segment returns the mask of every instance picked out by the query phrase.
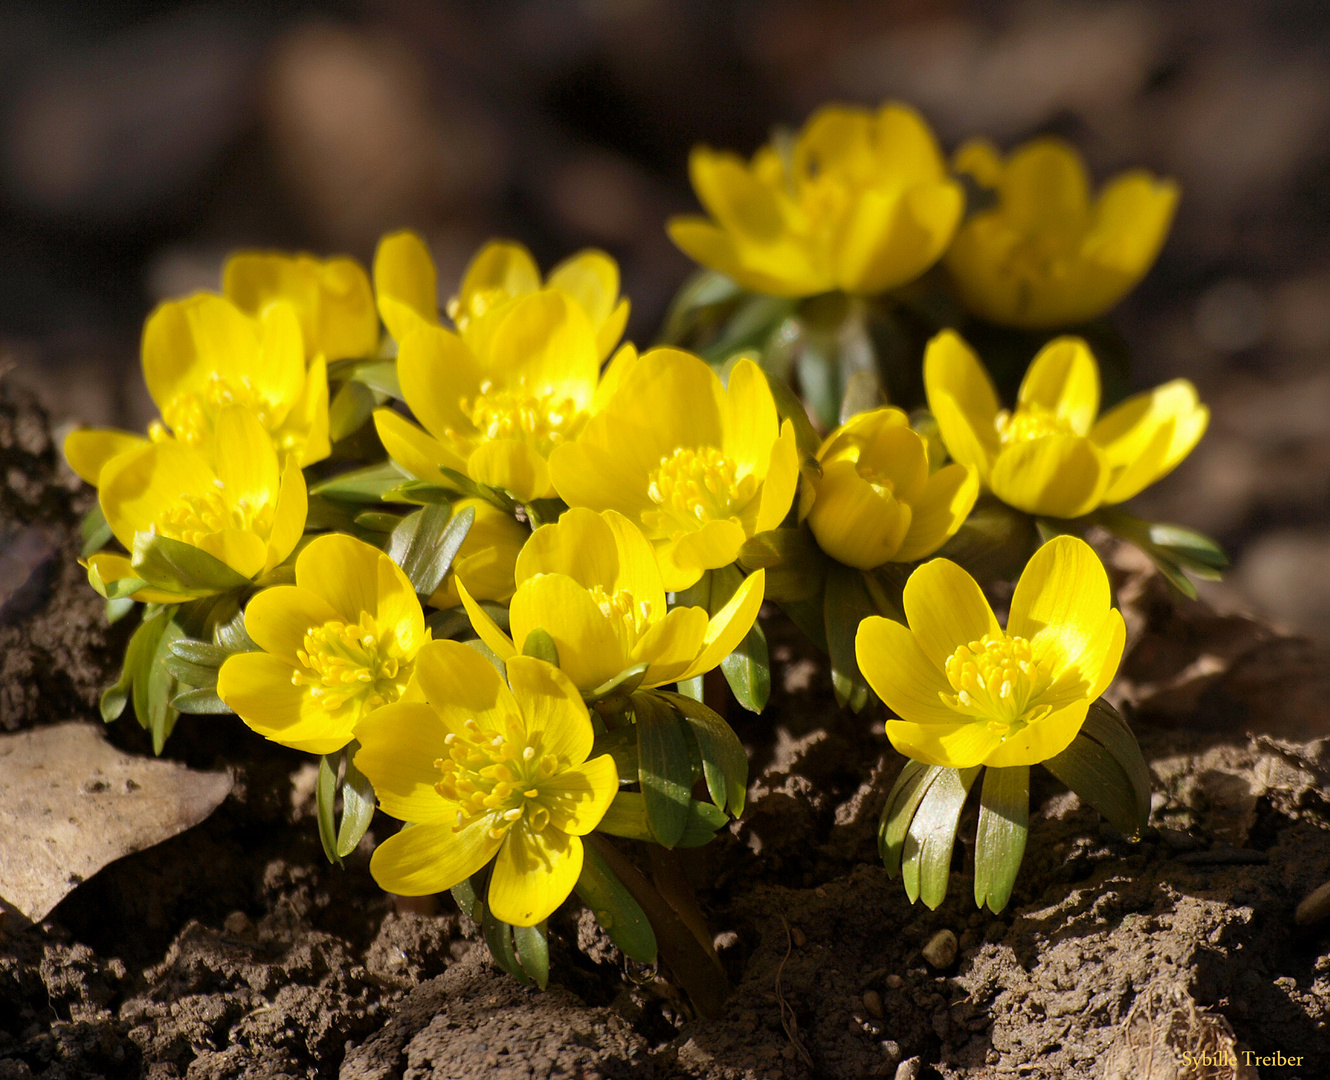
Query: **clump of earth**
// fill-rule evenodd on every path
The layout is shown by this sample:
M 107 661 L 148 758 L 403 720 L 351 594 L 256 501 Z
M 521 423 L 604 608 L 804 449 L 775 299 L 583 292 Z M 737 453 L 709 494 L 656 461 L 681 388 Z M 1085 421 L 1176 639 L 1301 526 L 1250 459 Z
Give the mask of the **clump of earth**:
M 316 833 L 311 760 L 257 738 L 233 717 L 183 717 L 165 755 L 196 768 L 231 770 L 234 791 L 204 824 L 101 870 L 32 928 L 0 922 L 0 1080 L 83 1078 L 396 1077 L 607 1077 L 767 1080 L 816 1078 L 1321 1077 L 1330 1056 L 1330 918 L 1294 914 L 1301 900 L 1330 878 L 1330 649 L 1175 597 L 1129 550 L 1106 550 L 1129 627 L 1129 653 L 1110 696 L 1133 724 L 1156 780 L 1151 828 L 1140 842 L 1127 841 L 1042 770 L 1034 769 L 1030 839 L 1015 894 L 1001 915 L 973 907 L 972 821 L 961 828 L 948 898 L 935 912 L 911 903 L 875 857 L 876 818 L 902 760 L 886 744 L 879 712 L 836 709 L 825 663 L 775 611 L 767 623 L 774 659 L 772 703 L 761 717 L 729 712 L 752 757 L 749 810 L 711 845 L 682 855 L 732 988 L 722 1016 L 699 1018 L 668 973 L 626 964 L 588 913 L 570 903 L 553 919 L 551 988 L 526 989 L 495 969 L 475 926 L 445 897 L 406 909 L 378 890 L 367 871 L 368 851 L 394 827 L 382 818 L 343 870 L 326 864 Z M 0 562 L 0 727 L 8 732 L 75 718 L 96 725 L 96 691 L 114 677 L 126 630 L 108 625 L 77 564 L 77 523 L 88 499 L 59 467 L 45 417 L 33 401 L 0 383 L 0 504 L 5 556 Z M 121 750 L 150 754 L 145 735 L 126 717 L 107 730 Z M 1275 1054 L 1299 1064 L 1261 1066 Z

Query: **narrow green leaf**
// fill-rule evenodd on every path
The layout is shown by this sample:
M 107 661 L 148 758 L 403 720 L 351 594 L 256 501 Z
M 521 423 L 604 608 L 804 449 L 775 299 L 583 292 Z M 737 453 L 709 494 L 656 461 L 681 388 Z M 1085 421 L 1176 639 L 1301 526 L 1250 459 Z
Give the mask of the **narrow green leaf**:
M 378 402 L 373 392 L 364 384 L 354 381 L 348 381 L 341 386 L 330 402 L 328 419 L 330 440 L 335 443 L 357 432 L 369 421 Z
M 358 742 L 352 741 L 345 750 L 346 758 L 345 775 L 341 789 L 343 805 L 336 842 L 336 851 L 339 856 L 346 857 L 354 851 L 367 831 L 373 817 L 376 803 L 374 790 L 369 780 L 354 764 L 354 755 L 359 746 Z
M 822 587 L 827 561 L 807 527 L 784 527 L 755 534 L 740 548 L 739 561 L 747 570 L 766 569 L 765 598 L 779 602 L 805 600 L 816 595 Z
M 370 510 L 357 514 L 354 518 L 354 524 L 368 533 L 389 534 L 401 523 L 402 519 L 400 515 L 382 511 Z
M 357 503 L 380 503 L 384 495 L 401 485 L 408 477 L 391 460 L 342 473 L 313 485 L 309 491 L 310 495 Z
M 790 299 L 751 294 L 741 301 L 729 318 L 717 340 L 701 349 L 698 353 L 712 364 L 722 363 L 737 353 L 760 349 L 775 330 L 789 315 L 794 305 Z
M 902 870 L 905 888 L 911 902 L 921 899 L 929 909 L 936 909 L 945 898 L 949 879 L 952 852 L 961 811 L 971 786 L 981 770 L 981 765 L 962 770 L 951 768 L 943 769 L 928 788 L 912 820 L 904 842 L 902 854 Z
M 404 400 L 398 379 L 396 360 L 362 362 L 356 365 L 351 376 L 351 385 L 358 384 L 397 400 Z
M 855 651 L 855 638 L 861 621 L 876 612 L 864 582 L 862 572 L 838 563 L 831 563 L 828 568 L 825 591 L 824 616 L 834 693 L 838 704 L 844 706 L 848 704 L 853 711 L 860 712 L 869 700 L 869 688 L 858 667 Z
M 620 791 L 597 826 L 599 831 L 622 838 L 645 842 L 656 842 L 649 825 L 644 797 L 638 792 Z M 710 803 L 690 800 L 684 831 L 676 847 L 695 848 L 703 846 L 714 838 L 716 831 L 729 822 L 729 817 L 720 809 Z
M 1029 765 L 986 769 L 982 787 L 976 840 L 974 890 L 976 906 L 982 908 L 986 902 L 993 913 L 1001 912 L 1009 901 L 1025 850 L 1028 832 L 1029 786 Z
M 426 599 L 438 589 L 447 573 L 474 520 L 475 510 L 470 506 L 453 518 L 450 506 L 445 503 L 430 504 L 406 517 L 392 532 L 387 552 L 406 574 L 419 596 Z
M 1080 733 L 1105 747 L 1127 776 L 1133 789 L 1138 826 L 1137 833 L 1148 825 L 1153 783 L 1152 776 L 1139 747 L 1138 741 L 1123 717 L 1108 702 L 1101 698 L 1092 703 Z
M 842 425 L 856 415 L 876 409 L 885 403 L 885 396 L 879 375 L 875 369 L 862 368 L 853 372 L 846 381 L 840 407 L 839 420 Z
M 214 687 L 187 690 L 177 694 L 170 700 L 171 707 L 180 713 L 195 715 L 222 715 L 231 714 L 232 710 L 218 697 Z
M 825 349 L 816 347 L 806 337 L 796 359 L 796 371 L 800 388 L 804 399 L 825 430 L 836 428 L 841 395 L 839 367 L 833 348 Z
M 735 300 L 743 294 L 740 286 L 727 276 L 712 270 L 701 270 L 693 274 L 676 293 L 667 312 L 660 339 L 663 344 L 683 345 L 687 341 L 703 311 Z
M 484 905 L 482 920 L 482 929 L 485 940 L 496 963 L 501 969 L 518 980 L 523 985 L 531 985 L 532 979 L 519 963 L 513 942 L 513 928 L 510 924 L 497 920 L 490 911 L 488 905 Z
M 127 645 L 120 674 L 116 682 L 104 690 L 98 702 L 103 721 L 109 724 L 121 715 L 128 701 L 135 679 L 141 672 L 146 678 L 147 664 L 155 653 L 163 629 L 174 613 L 174 607 L 163 607 L 150 615 L 146 615 L 131 637 Z
M 704 676 L 699 675 L 679 682 L 676 685 L 678 694 L 698 702 L 703 702 L 705 689 Z
M 102 596 L 109 601 L 119 601 L 132 599 L 133 595 L 148 584 L 144 579 L 132 576 L 105 582 L 95 566 L 88 566 L 88 579 L 91 586 Z
M 929 787 L 936 779 L 943 767 L 929 765 L 910 759 L 904 765 L 889 793 L 881 815 L 878 834 L 878 850 L 889 876 L 893 879 L 900 874 L 904 840 L 914 816 Z
M 95 503 L 83 519 L 80 525 L 81 544 L 80 557 L 85 559 L 105 547 L 112 540 L 113 534 L 99 503 Z
M 172 699 L 176 696 L 178 684 L 165 662 L 170 655 L 170 645 L 184 635 L 177 623 L 173 620 L 166 623 L 152 658 L 146 681 L 146 691 L 144 703 L 147 710 L 146 714 L 140 714 L 140 720 L 151 734 L 154 753 L 160 755 L 179 715 L 178 710 L 172 705 Z M 140 680 L 136 678 L 135 697 L 136 709 L 138 704 L 137 686 Z
M 257 644 L 250 638 L 245 628 L 243 611 L 238 611 L 229 619 L 218 623 L 213 630 L 214 643 L 229 655 L 241 652 L 259 651 Z
M 770 389 L 781 420 L 790 420 L 794 427 L 798 448 L 804 458 L 815 458 L 822 441 L 811 421 L 803 403 L 786 381 L 768 371 L 767 376 Z
M 207 552 L 184 542 L 147 532 L 139 532 L 134 539 L 131 563 L 136 573 L 150 584 L 184 596 L 199 597 L 250 586 L 250 580 Z
M 170 653 L 181 660 L 200 667 L 218 669 L 232 652 L 223 646 L 190 638 L 183 638 L 171 643 Z
M 721 716 L 700 702 L 680 694 L 658 691 L 660 695 L 674 707 L 690 727 L 702 757 L 703 773 L 710 796 L 718 809 L 727 810 L 736 818 L 742 815 L 745 803 L 748 772 L 748 758 L 743 746 L 732 729 Z
M 483 902 L 480 896 L 480 890 L 474 877 L 465 879 L 452 887 L 450 891 L 461 912 L 474 922 L 480 924 L 483 918 Z
M 668 848 L 674 847 L 682 836 L 686 824 L 690 799 L 691 771 L 687 745 L 681 726 L 681 720 L 672 707 L 658 696 L 648 692 L 635 694 L 632 699 L 638 735 L 639 779 L 647 811 L 649 824 L 658 842 Z
M 590 704 L 617 697 L 627 698 L 635 692 L 643 679 L 649 665 L 645 662 L 624 670 L 614 677 L 590 691 L 583 694 L 584 702 Z
M 105 615 L 108 625 L 113 625 L 128 614 L 135 606 L 135 601 L 128 597 L 114 599 L 107 599 L 105 605 Z
M 824 611 L 824 598 L 816 595 L 806 600 L 782 601 L 780 605 L 783 611 L 808 639 L 814 645 L 825 652 L 828 648 Z
M 525 973 L 530 976 L 540 990 L 546 989 L 549 977 L 549 954 L 546 922 L 533 926 L 513 926 L 512 933 L 517 961 Z
M 1084 801 L 1100 813 L 1126 837 L 1137 836 L 1142 826 L 1136 790 L 1127 773 L 1108 749 L 1082 731 L 1064 751 L 1043 763 L 1046 768 Z
M 638 732 L 634 726 L 630 724 L 596 735 L 589 757 L 594 757 L 607 753 L 611 755 L 615 762 L 621 782 L 637 782 L 639 775 L 639 757 L 637 745 Z
M 628 958 L 643 964 L 653 964 L 657 957 L 657 941 L 649 920 L 638 903 L 611 870 L 593 844 L 586 844 L 583 867 L 575 888 L 577 895 L 590 910 L 618 948 Z
M 218 667 L 206 667 L 183 660 L 174 655 L 168 655 L 163 659 L 167 670 L 186 686 L 196 689 L 215 690 L 218 674 Z
M 335 798 L 343 751 L 338 751 L 333 754 L 321 756 L 316 784 L 316 802 L 319 833 L 325 855 L 330 863 L 341 866 L 343 859 L 337 854 L 335 816 Z
M 736 648 L 721 661 L 721 670 L 738 703 L 750 712 L 760 713 L 765 706 L 770 694 L 770 660 L 765 634 L 756 621 Z M 743 582 L 743 575 L 736 566 L 731 565 L 711 571 L 711 587 L 708 605 L 709 613 L 714 617 L 732 598 Z
M 530 657 L 541 659 L 557 667 L 559 663 L 557 647 L 549 633 L 541 627 L 536 627 L 529 632 L 523 645 L 523 654 Z

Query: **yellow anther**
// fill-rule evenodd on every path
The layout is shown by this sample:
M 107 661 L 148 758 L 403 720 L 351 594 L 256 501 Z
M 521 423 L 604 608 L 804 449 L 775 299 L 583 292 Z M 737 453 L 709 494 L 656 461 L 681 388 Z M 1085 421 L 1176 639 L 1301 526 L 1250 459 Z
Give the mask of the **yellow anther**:
M 201 494 L 181 494 L 176 503 L 161 513 L 154 523 L 154 530 L 158 535 L 198 546 L 206 537 L 232 527 L 266 537 L 271 528 L 273 507 L 267 504 L 257 508 L 242 499 L 233 507 L 216 490 Z
M 412 664 L 388 653 L 393 637 L 381 634 L 371 615 L 364 613 L 359 623 L 349 624 L 333 621 L 308 629 L 296 656 L 301 666 L 293 674 L 292 683 L 310 687 L 312 696 L 328 711 L 338 710 L 353 698 L 358 699 L 363 712 L 398 700 L 410 676 Z
M 474 719 L 467 719 L 462 733 L 451 732 L 444 738 L 451 751 L 450 756 L 436 759 L 433 766 L 443 774 L 434 787 L 439 796 L 461 805 L 459 822 L 479 814 L 492 815 L 491 836 L 500 837 L 512 826 L 523 820 L 537 832 L 549 822 L 549 812 L 541 800 L 540 783 L 555 774 L 563 763 L 554 755 L 540 755 L 538 735 L 529 743 L 520 732 L 510 731 L 511 738 L 481 729 Z
M 949 703 L 959 710 L 988 722 L 990 730 L 997 732 L 1023 727 L 1048 709 L 1048 703 L 1039 700 L 1053 682 L 1052 667 L 1044 660 L 1035 660 L 1029 640 L 1019 636 L 1009 636 L 1000 632 L 989 634 L 955 650 L 945 663 L 945 672 L 955 694 Z
M 880 497 L 894 496 L 895 490 L 895 482 L 889 477 L 883 475 L 879 472 L 866 464 L 856 464 L 856 471 L 874 490 Z
M 759 481 L 750 474 L 740 475 L 737 464 L 717 447 L 677 448 L 662 460 L 649 476 L 648 495 L 661 509 L 643 514 L 642 520 L 649 528 L 671 534 L 697 530 L 710 521 L 725 520 L 741 512 L 757 491 Z
M 630 593 L 620 589 L 612 594 L 606 592 L 603 587 L 598 584 L 591 587 L 590 594 L 606 618 L 618 621 L 624 629 L 627 644 L 631 648 L 650 626 L 651 606 L 650 601 L 639 601 Z
M 465 398 L 459 402 L 462 411 L 470 418 L 479 437 L 486 440 L 503 439 L 520 439 L 529 443 L 543 456 L 547 456 L 557 446 L 573 437 L 585 422 L 585 413 L 580 410 L 575 400 L 552 393 L 531 393 L 521 389 L 496 389 L 488 382 L 481 385 L 481 392 L 475 399 Z M 447 432 L 455 442 L 467 440 L 459 432 Z
M 1004 411 L 999 414 L 996 422 L 999 436 L 1004 446 L 1025 442 L 1051 435 L 1076 435 L 1075 431 L 1067 421 L 1044 409 L 1030 406 L 1023 406 L 1013 413 Z

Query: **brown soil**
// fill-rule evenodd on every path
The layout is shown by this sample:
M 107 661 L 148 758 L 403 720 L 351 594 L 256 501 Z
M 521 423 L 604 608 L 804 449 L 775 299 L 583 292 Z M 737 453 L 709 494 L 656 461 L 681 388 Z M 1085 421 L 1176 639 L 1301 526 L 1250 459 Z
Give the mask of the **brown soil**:
M 344 871 L 324 863 L 312 814 L 310 761 L 261 741 L 229 717 L 182 720 L 166 752 L 197 767 L 232 766 L 241 783 L 204 825 L 105 869 L 73 893 L 42 925 L 0 939 L 0 1079 L 110 1077 L 577 1077 L 742 1078 L 1183 1076 L 1180 1054 L 1205 1044 L 1302 1057 L 1301 1067 L 1262 1069 L 1261 1076 L 1323 1076 L 1330 1064 L 1330 923 L 1298 927 L 1293 908 L 1330 873 L 1330 654 L 1247 620 L 1171 602 L 1159 581 L 1117 552 L 1118 582 L 1134 645 L 1114 692 L 1136 728 L 1158 781 L 1150 834 L 1131 845 L 1038 769 L 1027 859 L 1011 905 L 1000 917 L 973 909 L 969 850 L 959 843 L 949 898 L 936 913 L 910 904 L 874 857 L 875 820 L 900 760 L 887 747 L 877 712 L 856 716 L 834 708 L 825 667 L 778 618 L 769 623 L 776 663 L 774 700 L 764 716 L 731 715 L 754 758 L 746 818 L 688 863 L 735 991 L 721 1020 L 696 1019 L 667 977 L 626 968 L 585 911 L 560 912 L 554 954 L 551 990 L 526 990 L 492 968 L 474 927 L 443 897 L 437 914 L 398 913 L 368 877 L 366 851 L 392 824 L 380 821 Z M 76 716 L 95 720 L 95 691 L 109 677 L 120 642 L 74 564 L 78 496 L 59 477 L 43 417 L 11 392 L 0 403 L 6 537 L 37 527 L 50 546 L 6 592 L 0 632 L 0 693 L 7 729 Z M 955 959 L 926 960 L 922 948 L 945 929 L 956 937 Z M 143 735 L 128 718 L 110 728 L 118 745 L 146 753 Z M 1159 1048 L 1152 1066 L 1137 1055 L 1144 1030 Z

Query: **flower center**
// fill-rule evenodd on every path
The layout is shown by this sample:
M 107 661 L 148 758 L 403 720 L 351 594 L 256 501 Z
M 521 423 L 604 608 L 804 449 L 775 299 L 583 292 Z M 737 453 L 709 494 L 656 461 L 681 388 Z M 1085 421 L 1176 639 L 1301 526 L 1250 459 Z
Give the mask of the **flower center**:
M 590 591 L 593 598 L 607 619 L 618 620 L 624 629 L 624 635 L 630 647 L 635 644 L 651 624 L 651 603 L 645 600 L 639 601 L 629 592 L 621 589 L 609 595 L 600 585 L 594 585 Z
M 1026 442 L 1052 435 L 1073 435 L 1077 434 L 1068 421 L 1058 417 L 1052 412 L 1043 408 L 1025 406 L 1012 413 L 1004 410 L 997 417 L 997 430 L 1003 446 Z
M 271 431 L 277 421 L 270 411 L 270 402 L 263 399 L 247 377 L 234 378 L 213 372 L 202 390 L 190 390 L 177 395 L 162 410 L 163 419 L 178 439 L 188 445 L 195 446 L 212 441 L 217 413 L 225 406 L 236 404 L 244 406 L 256 416 L 265 429 Z
M 573 398 L 552 393 L 538 394 L 517 390 L 495 389 L 490 382 L 481 385 L 481 392 L 475 399 L 463 398 L 460 403 L 461 408 L 470 418 L 479 437 L 486 440 L 519 438 L 533 445 L 542 456 L 548 457 L 554 448 L 574 436 L 586 418 Z M 448 434 L 456 444 L 466 439 L 460 433 L 449 430 Z
M 694 448 L 677 448 L 669 457 L 664 457 L 649 476 L 648 495 L 661 509 L 642 514 L 642 520 L 650 529 L 670 534 L 696 530 L 708 522 L 728 519 L 743 508 L 752 498 L 759 484 L 751 474 L 739 477 L 736 463 L 715 446 Z
M 374 617 L 365 611 L 358 623 L 328 622 L 307 631 L 297 657 L 305 670 L 296 670 L 291 678 L 294 685 L 310 687 L 310 693 L 326 712 L 334 712 L 353 699 L 359 699 L 362 713 L 398 700 L 411 674 L 413 663 L 397 654 L 390 634 L 382 633 Z
M 868 465 L 862 464 L 856 464 L 856 470 L 859 476 L 863 479 L 872 487 L 876 494 L 883 498 L 894 497 L 895 487 L 894 480 L 882 474 Z
M 562 763 L 556 755 L 540 753 L 538 740 L 512 739 L 482 730 L 474 719 L 469 719 L 462 733 L 449 733 L 445 738 L 449 755 L 433 762 L 443 776 L 434 786 L 440 796 L 459 804 L 457 828 L 478 814 L 492 813 L 491 836 L 497 839 L 524 818 L 531 831 L 540 832 L 549 824 L 550 814 L 541 797 L 541 785 L 546 784 L 560 771 Z
M 267 504 L 256 507 L 243 498 L 235 504 L 228 503 L 218 492 L 207 492 L 201 495 L 185 493 L 180 495 L 176 503 L 159 514 L 152 527 L 156 534 L 197 546 L 208 536 L 232 527 L 266 537 L 271 528 L 273 509 Z M 222 481 L 215 481 L 220 489 Z
M 1052 708 L 1048 703 L 1041 704 L 1036 700 L 1053 684 L 1054 674 L 1047 661 L 1034 659 L 1030 642 L 1026 638 L 991 632 L 982 638 L 957 648 L 945 662 L 945 671 L 955 696 L 941 695 L 945 703 L 957 711 L 986 722 L 989 730 L 1007 736 L 1042 718 Z

